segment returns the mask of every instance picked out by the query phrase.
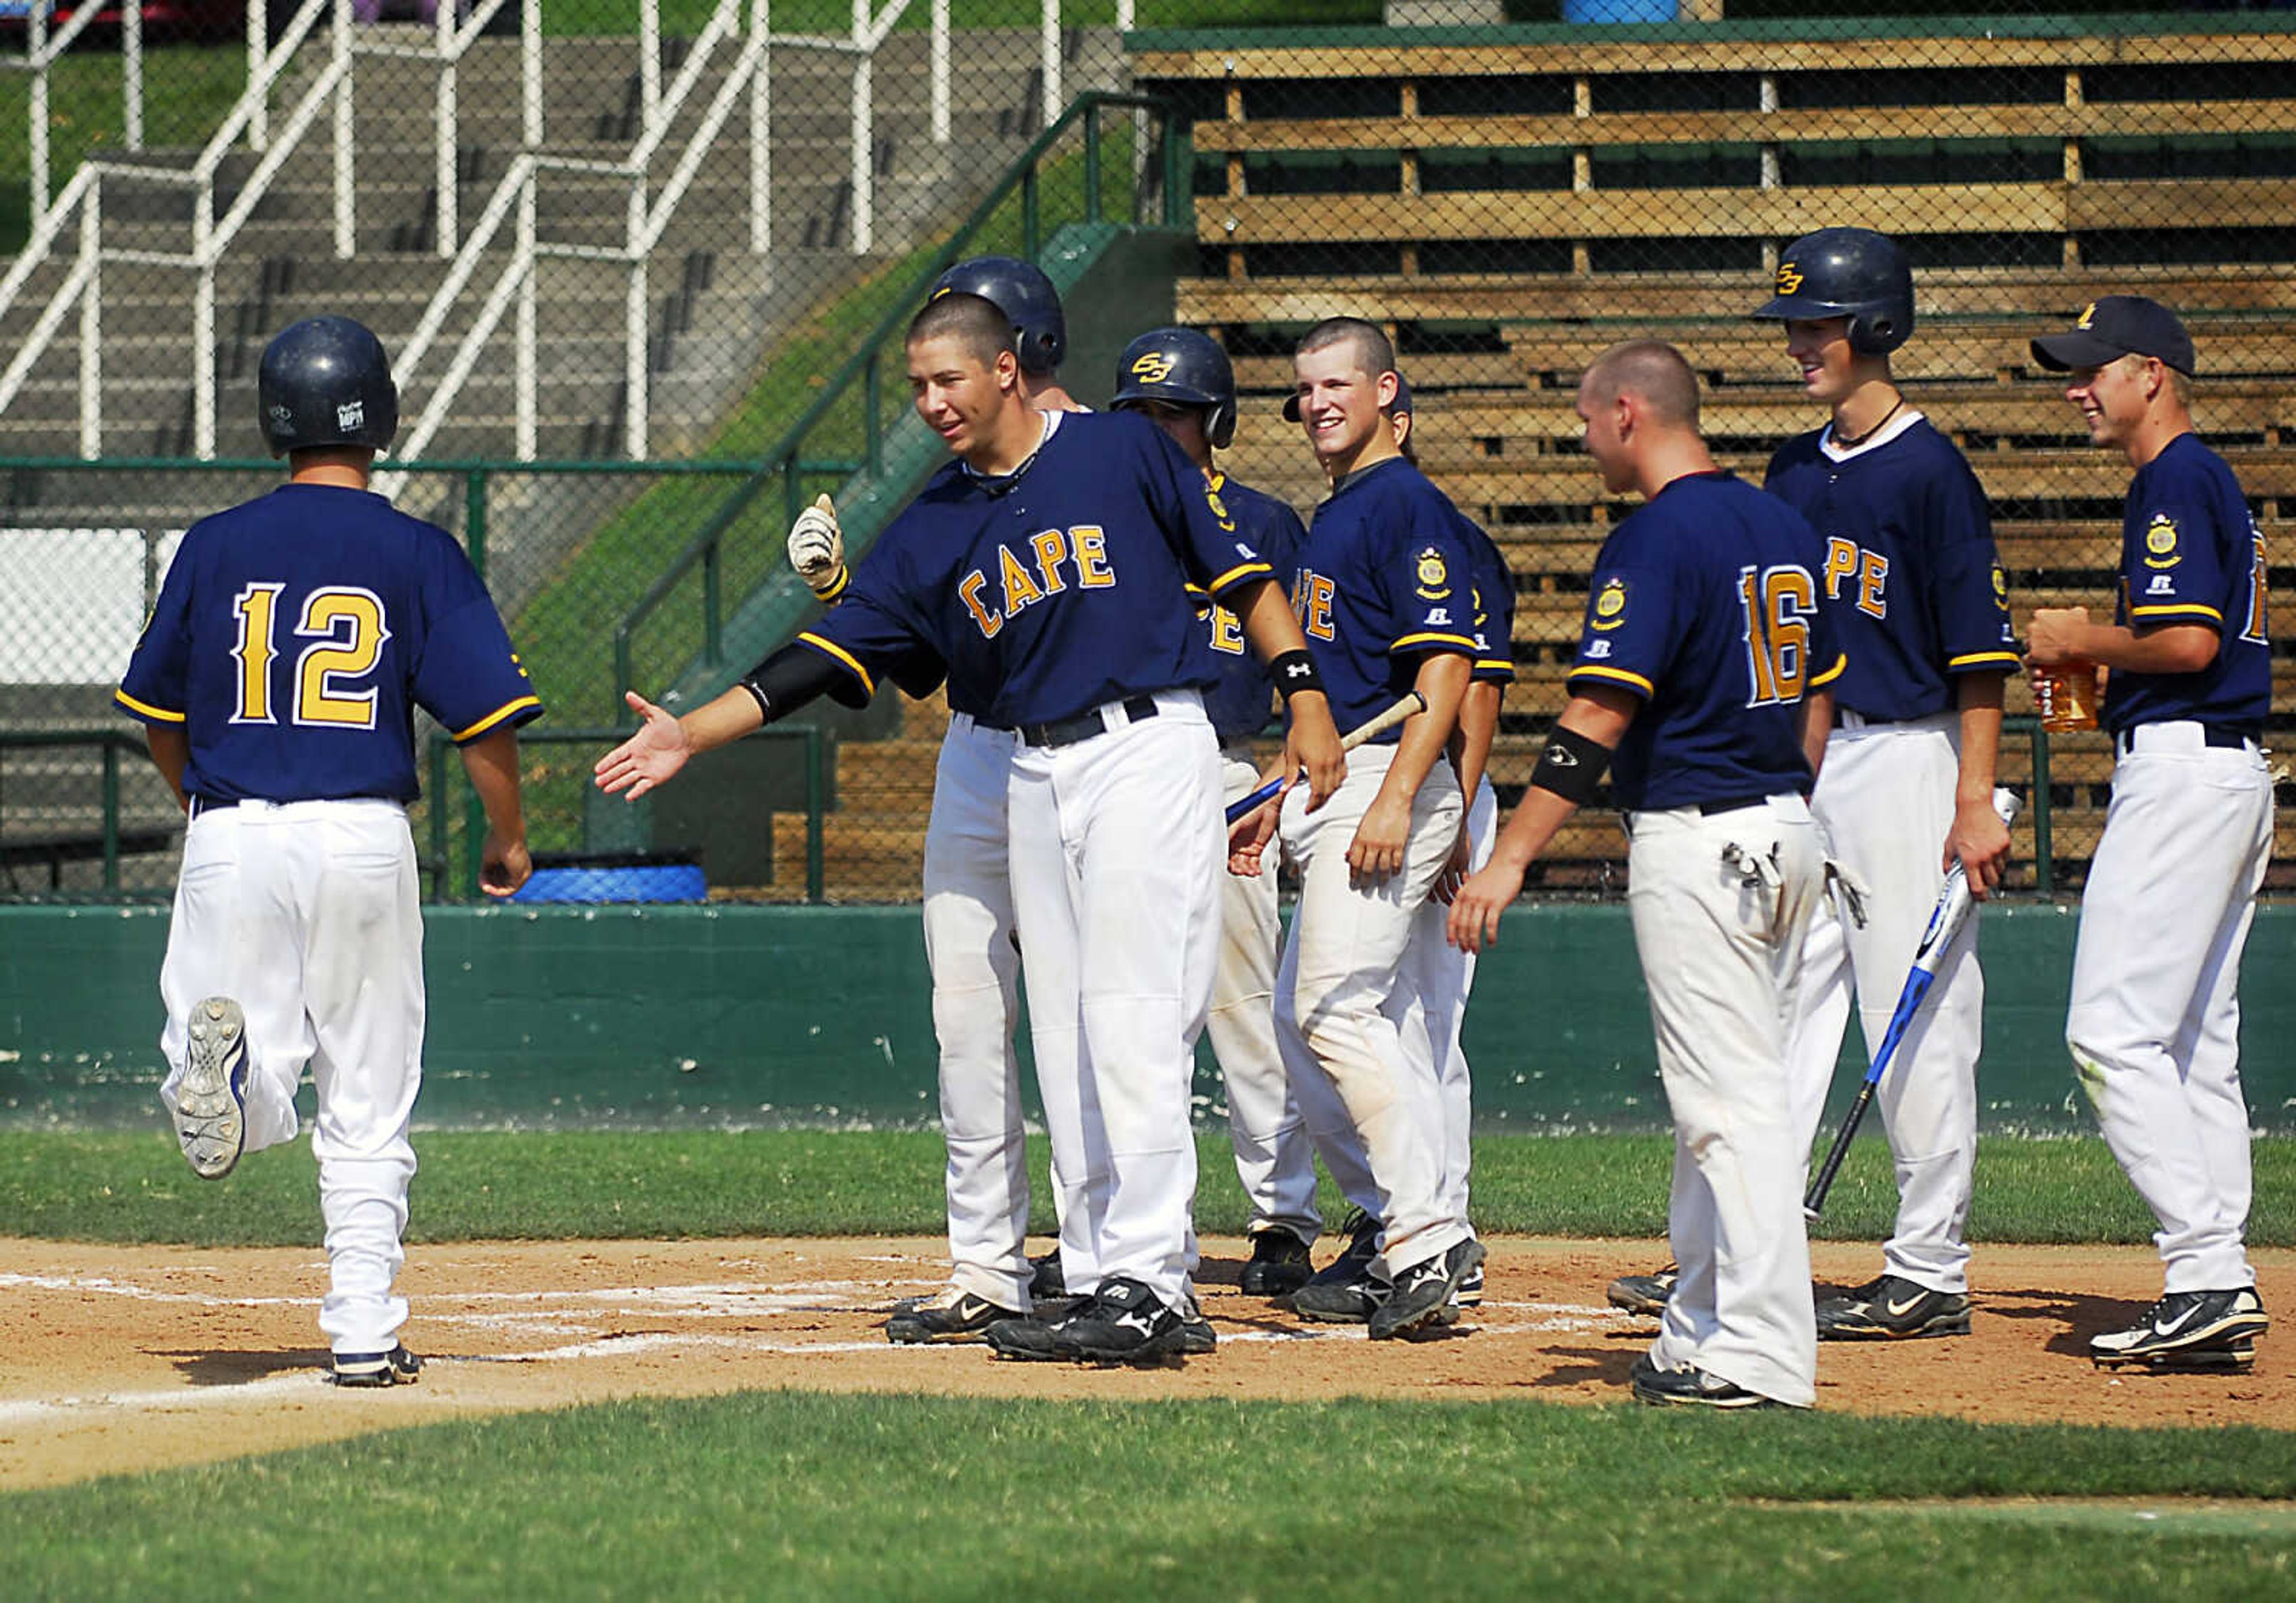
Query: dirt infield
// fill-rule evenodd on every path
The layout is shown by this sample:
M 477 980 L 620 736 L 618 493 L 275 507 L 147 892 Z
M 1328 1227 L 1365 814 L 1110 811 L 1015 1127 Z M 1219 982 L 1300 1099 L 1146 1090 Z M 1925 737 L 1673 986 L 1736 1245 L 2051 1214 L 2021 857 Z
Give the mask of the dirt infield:
M 342 1392 L 325 1385 L 315 1312 L 325 1273 L 316 1251 L 106 1247 L 0 1239 L 0 1488 L 49 1484 L 331 1440 L 425 1420 L 636 1396 L 773 1387 L 1099 1397 L 1534 1397 L 1566 1403 L 1617 1403 L 1654 1325 L 1603 1305 L 1607 1279 L 1661 1262 L 1662 1244 L 1495 1239 L 1487 1303 L 1455 1331 L 1424 1343 L 1368 1344 L 1359 1329 L 1313 1328 L 1233 1288 L 1241 1244 L 1208 1239 L 1200 1288 L 1221 1350 L 1177 1368 L 1141 1371 L 997 1362 L 980 1346 L 891 1348 L 880 1331 L 895 1299 L 936 1289 L 946 1263 L 938 1239 L 872 1239 L 480 1244 L 414 1247 L 401 1284 L 415 1305 L 406 1339 L 430 1361 L 417 1387 Z M 2267 1334 L 2251 1376 L 2115 1376 L 2092 1370 L 2084 1344 L 2158 1295 L 2160 1268 L 2149 1249 L 1985 1247 L 1979 1254 L 1980 1299 L 1969 1337 L 1898 1344 L 1829 1344 L 1821 1350 L 1819 1407 L 1857 1412 L 2105 1424 L 2296 1427 L 2296 1331 Z M 2255 1254 L 2267 1307 L 2296 1309 L 2296 1251 Z M 1844 1284 L 1874 1272 L 1871 1247 L 1820 1246 L 1817 1272 Z

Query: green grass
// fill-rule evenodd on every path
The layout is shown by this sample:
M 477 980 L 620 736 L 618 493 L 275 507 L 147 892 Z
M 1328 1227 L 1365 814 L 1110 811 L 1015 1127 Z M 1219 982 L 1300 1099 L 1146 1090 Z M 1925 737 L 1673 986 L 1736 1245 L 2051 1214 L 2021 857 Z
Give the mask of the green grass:
M 409 1235 L 415 1241 L 525 1239 L 936 1234 L 945 1227 L 940 1141 L 934 1132 L 795 1132 L 659 1133 L 420 1133 Z M 67 1239 L 236 1246 L 299 1244 L 316 1239 L 316 1171 L 307 1141 L 251 1157 L 223 1183 L 194 1182 L 166 1134 L 0 1133 L 0 1233 Z M 1490 1136 L 1476 1145 L 1475 1215 L 1486 1232 L 1571 1236 L 1661 1237 L 1672 1143 L 1665 1136 L 1610 1135 L 1563 1139 Z M 1971 1233 L 1982 1241 L 2144 1243 L 2153 1223 L 2098 1139 L 1982 1141 Z M 1886 1233 L 1895 1202 L 1885 1148 L 1880 1141 L 1858 1142 L 1815 1233 L 1829 1239 L 1877 1239 Z M 2263 1139 L 2254 1148 L 2256 1206 L 2248 1239 L 2257 1246 L 2296 1244 L 2296 1139 Z M 1247 1215 L 1223 1131 L 1201 1136 L 1198 1224 L 1209 1233 L 1240 1232 Z M 1042 1179 L 1046 1152 L 1040 1138 L 1031 1143 L 1031 1173 Z M 1037 1228 L 1050 1231 L 1049 1200 L 1039 1183 Z M 1343 1205 L 1326 1185 L 1324 1215 L 1336 1223 Z
M 2119 1432 L 1816 1416 L 1683 1416 L 1628 1406 L 1564 1408 L 1538 1403 L 1075 1403 L 769 1393 L 696 1401 L 649 1401 L 430 1427 L 245 1460 L 0 1497 L 0 1537 L 13 1595 L 186 1599 L 317 1592 L 337 1599 L 1135 1596 L 1217 1598 L 1519 1596 L 1747 1598 L 2006 1595 L 2032 1599 L 2181 1595 L 2202 1579 L 2210 1599 L 2284 1595 L 2296 1580 L 2296 1521 L 2267 1501 L 2296 1494 L 2288 1437 L 2256 1430 Z M 2014 1519 L 1960 1499 L 2152 1499 L 2146 1509 L 2026 1506 Z M 2186 1511 L 2158 1499 L 2243 1499 L 2238 1508 Z

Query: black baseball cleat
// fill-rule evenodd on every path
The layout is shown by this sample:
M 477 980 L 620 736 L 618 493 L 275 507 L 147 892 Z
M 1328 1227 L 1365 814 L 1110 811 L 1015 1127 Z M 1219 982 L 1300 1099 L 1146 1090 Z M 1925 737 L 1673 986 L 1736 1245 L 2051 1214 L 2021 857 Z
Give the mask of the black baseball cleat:
M 217 1180 L 228 1175 L 244 1152 L 245 1097 L 248 1066 L 244 1014 L 239 1002 L 220 994 L 194 1004 L 186 1024 L 185 1059 L 175 1092 L 174 1121 L 181 1149 L 195 1174 L 201 1179 Z
M 1211 1354 L 1218 1348 L 1216 1333 L 1191 1289 L 1185 1296 L 1179 1312 L 1180 1326 L 1178 1350 L 1183 1356 L 1201 1356 Z
M 982 1337 L 996 1359 L 1021 1362 L 1054 1362 L 1064 1357 L 1056 1348 L 1054 1337 L 1054 1321 L 1040 1311 L 1037 1314 L 997 1320 L 987 1327 Z
M 1359 1209 L 1353 1213 L 1345 1227 L 1351 1239 L 1334 1262 L 1313 1275 L 1292 1295 L 1291 1307 L 1301 1317 L 1324 1322 L 1365 1323 L 1387 1294 L 1386 1283 L 1374 1279 L 1370 1264 L 1377 1255 L 1382 1224 L 1379 1220 Z
M 1039 1300 L 1062 1297 L 1067 1294 L 1059 1248 L 1055 1247 L 1052 1251 L 1041 1256 L 1029 1259 L 1032 1273 L 1030 1294 L 1032 1299 Z
M 339 1387 L 375 1388 L 418 1383 L 422 1361 L 401 1344 L 385 1353 L 332 1354 L 331 1381 Z
M 888 1339 L 898 1345 L 984 1340 L 988 1326 L 999 1321 L 1023 1317 L 1018 1311 L 999 1305 L 953 1286 L 931 1299 L 894 1314 L 885 1326 Z
M 1679 1278 L 1678 1267 L 1671 1265 L 1652 1274 L 1622 1276 L 1613 1280 L 1605 1290 L 1608 1304 L 1633 1314 L 1662 1318 L 1667 1303 L 1674 1292 Z
M 2126 1329 L 2099 1334 L 2088 1345 L 2093 1362 L 2097 1367 L 2144 1366 L 2156 1370 L 2214 1370 L 2244 1372 L 2253 1366 L 2255 1340 L 2268 1328 L 2269 1319 L 2252 1287 L 2232 1289 L 2169 1293 L 2150 1307 L 2142 1321 Z
M 1481 1243 L 1471 1239 L 1456 1244 L 1439 1255 L 1397 1273 L 1390 1294 L 1368 1320 L 1368 1337 L 1374 1341 L 1408 1336 L 1438 1326 L 1456 1322 L 1459 1312 L 1452 1296 L 1470 1272 L 1481 1265 L 1487 1254 Z
M 1785 1408 L 1789 1405 L 1695 1367 L 1678 1370 L 1660 1370 L 1646 1354 L 1638 1358 L 1630 1373 L 1630 1392 L 1638 1402 L 1659 1406 L 1682 1405 L 1740 1410 Z
M 1251 1233 L 1252 1256 L 1241 1272 L 1238 1288 L 1246 1296 L 1275 1298 L 1288 1296 L 1306 1285 L 1315 1273 L 1308 1243 L 1285 1226 L 1270 1225 Z
M 1816 1332 L 1821 1340 L 1897 1339 L 1969 1334 L 1971 1302 L 1966 1294 L 1935 1291 L 1902 1277 L 1886 1273 L 1848 1292 L 1819 1302 L 1816 1308 Z
M 1144 1282 L 1121 1275 L 1103 1280 L 1091 1302 L 1052 1327 L 1054 1345 L 1061 1355 L 1086 1361 L 1140 1363 L 1154 1362 L 1183 1354 L 1186 1323 L 1179 1311 L 1164 1304 Z M 1198 1336 L 1210 1334 L 1207 1324 Z

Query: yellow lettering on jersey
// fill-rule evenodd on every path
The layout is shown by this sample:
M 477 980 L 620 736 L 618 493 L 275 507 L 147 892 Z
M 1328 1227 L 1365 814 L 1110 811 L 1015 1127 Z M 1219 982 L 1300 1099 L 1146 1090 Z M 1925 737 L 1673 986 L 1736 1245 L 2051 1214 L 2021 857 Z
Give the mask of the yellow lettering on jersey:
M 1047 595 L 1061 593 L 1066 587 L 1058 567 L 1067 557 L 1067 543 L 1063 530 L 1049 529 L 1034 536 L 1031 543 L 1044 593 Z
M 1292 599 L 1293 609 L 1303 631 L 1312 638 L 1329 641 L 1335 638 L 1332 617 L 1333 587 L 1331 579 L 1303 568 L 1296 578 Z
M 980 595 L 987 583 L 984 574 L 976 569 L 966 576 L 958 586 L 959 596 L 984 639 L 993 639 L 1000 631 L 1004 623 L 1004 616 L 990 611 L 981 603 Z
M 1215 604 L 1210 608 L 1211 624 L 1211 645 L 1216 651 L 1241 657 L 1245 651 L 1245 642 L 1237 615 L 1226 607 Z
M 1824 576 L 1825 591 L 1829 598 L 1837 601 L 1842 597 L 1842 582 L 1857 571 L 1860 549 L 1854 541 L 1837 536 L 1829 538 Z
M 364 589 L 347 587 L 314 591 L 307 600 L 296 634 L 316 640 L 299 658 L 294 720 L 298 724 L 345 726 L 369 729 L 375 727 L 378 690 L 371 685 L 362 691 L 348 690 L 342 682 L 371 675 L 389 634 L 381 598 Z
M 269 703 L 269 667 L 276 654 L 273 642 L 276 602 L 284 583 L 251 583 L 234 598 L 234 607 L 239 626 L 238 640 L 233 653 L 240 666 L 236 707 L 229 722 L 236 724 L 275 724 Z
M 1044 593 L 1029 576 L 1023 565 L 1008 548 L 999 548 L 1004 613 L 1009 618 L 1042 599 Z
M 1758 573 L 1751 566 L 1741 570 L 1740 590 L 1749 675 L 1748 707 L 1799 703 L 1804 695 L 1808 674 L 1808 619 L 1816 614 L 1816 588 L 1808 572 L 1798 566 L 1784 565 Z
M 1890 563 L 1884 555 L 1868 551 L 1862 553 L 1857 607 L 1860 611 L 1876 618 L 1886 618 L 1888 608 L 1884 593 Z
M 1099 526 L 1086 525 L 1074 527 L 1070 532 L 1080 587 L 1087 588 L 1111 587 L 1117 583 L 1116 576 L 1109 566 L 1104 547 L 1104 530 Z

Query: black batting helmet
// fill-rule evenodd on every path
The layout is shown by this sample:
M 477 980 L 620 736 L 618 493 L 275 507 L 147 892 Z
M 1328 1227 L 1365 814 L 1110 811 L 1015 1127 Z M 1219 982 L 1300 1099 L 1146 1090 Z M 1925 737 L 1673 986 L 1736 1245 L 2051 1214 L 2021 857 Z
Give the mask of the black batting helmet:
M 1033 264 L 1010 256 L 983 256 L 967 259 L 947 269 L 933 284 L 928 301 L 951 292 L 971 293 L 990 301 L 1012 321 L 1019 364 L 1024 372 L 1042 375 L 1056 372 L 1065 354 L 1065 322 L 1059 297 L 1050 279 Z
M 1848 337 L 1854 350 L 1865 356 L 1885 356 L 1905 343 L 1915 323 L 1911 265 L 1900 247 L 1882 234 L 1858 227 L 1829 227 L 1796 240 L 1783 251 L 1775 278 L 1774 298 L 1752 315 L 1758 319 L 1812 320 L 1838 316 L 1849 317 Z
M 353 319 L 329 315 L 298 322 L 274 337 L 262 354 L 258 375 L 258 406 L 264 438 L 275 457 L 299 449 L 334 446 L 356 446 L 383 451 L 395 435 L 398 420 L 398 393 L 381 343 L 374 333 Z
M 1123 351 L 1119 364 L 1119 386 L 1111 405 L 1120 409 L 1128 403 L 1152 400 L 1205 409 L 1205 434 L 1212 447 L 1226 448 L 1233 438 L 1237 418 L 1235 381 L 1230 359 L 1219 345 L 1200 331 L 1174 326 L 1157 329 L 1136 338 Z

